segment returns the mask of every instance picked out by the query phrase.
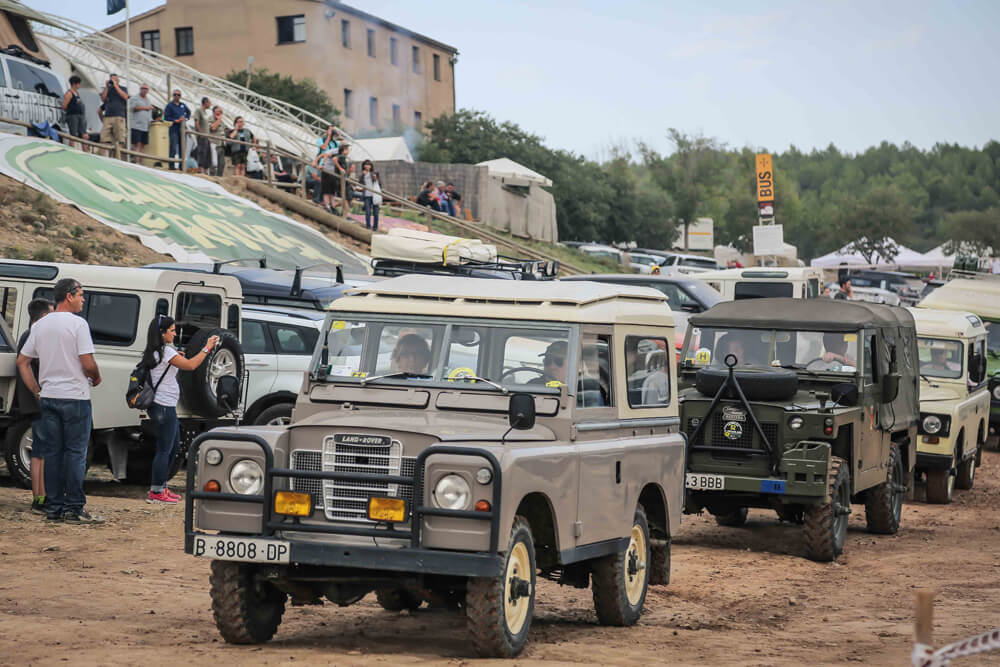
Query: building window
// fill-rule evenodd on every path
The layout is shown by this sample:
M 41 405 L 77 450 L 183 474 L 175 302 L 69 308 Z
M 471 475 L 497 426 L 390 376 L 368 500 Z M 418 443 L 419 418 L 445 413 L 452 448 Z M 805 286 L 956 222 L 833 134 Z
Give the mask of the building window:
M 142 48 L 152 52 L 161 53 L 160 30 L 142 31 L 141 34 L 141 44 Z
M 396 130 L 399 128 L 401 121 L 401 112 L 400 105 L 396 104 L 392 104 L 392 118 L 393 126 Z
M 341 20 L 342 46 L 345 48 L 351 48 L 350 33 L 350 22 L 347 20 Z
M 352 96 L 352 91 L 349 89 L 344 89 L 344 113 L 345 117 L 349 118 L 353 117 L 351 108 Z
M 375 31 L 371 29 L 367 29 L 367 52 L 368 56 L 373 58 L 376 57 L 375 46 Z
M 398 66 L 398 40 L 394 37 L 390 37 L 390 63 L 394 66 Z
M 371 126 L 377 127 L 378 123 L 378 114 L 377 112 L 378 102 L 376 97 L 369 97 L 369 121 Z
M 433 54 L 433 75 L 435 81 L 441 81 L 440 68 L 440 56 L 437 54 Z
M 420 129 L 422 125 L 422 113 L 419 111 L 414 111 L 414 128 Z
M 176 54 L 178 56 L 194 55 L 194 50 L 193 27 L 185 27 L 183 28 L 175 28 Z
M 412 46 L 412 69 L 413 73 L 420 74 L 420 54 L 418 46 Z
M 283 44 L 305 42 L 306 38 L 305 19 L 304 15 L 297 15 L 293 16 L 276 17 L 277 27 L 277 44 Z

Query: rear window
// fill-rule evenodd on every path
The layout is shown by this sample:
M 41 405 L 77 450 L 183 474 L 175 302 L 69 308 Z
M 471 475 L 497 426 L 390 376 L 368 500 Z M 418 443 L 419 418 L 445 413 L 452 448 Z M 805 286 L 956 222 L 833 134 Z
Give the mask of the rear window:
M 734 295 L 734 300 L 760 298 L 789 297 L 793 297 L 793 287 L 792 283 L 770 282 L 737 282 L 735 286 Z
M 311 355 L 318 336 L 318 330 L 284 325 L 278 325 L 273 323 L 270 325 L 279 354 L 292 355 Z
M 11 85 L 15 88 L 55 97 L 61 97 L 63 93 L 62 87 L 56 77 L 51 73 L 40 68 L 13 60 L 8 58 L 7 63 L 11 79 Z
M 94 345 L 129 346 L 135 341 L 141 299 L 135 295 L 89 291 L 85 290 L 84 310 L 78 314 L 87 320 Z M 52 287 L 41 287 L 35 290 L 33 298 L 42 298 L 54 301 L 54 292 Z

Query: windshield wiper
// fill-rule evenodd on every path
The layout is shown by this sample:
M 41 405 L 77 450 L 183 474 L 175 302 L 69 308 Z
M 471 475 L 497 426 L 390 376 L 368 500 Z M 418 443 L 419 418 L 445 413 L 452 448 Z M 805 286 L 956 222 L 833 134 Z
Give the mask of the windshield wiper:
M 926 376 L 922 374 L 918 376 L 930 386 L 933 387 L 937 387 L 940 386 L 934 383 Z
M 449 378 L 448 381 L 481 381 L 499 390 L 504 394 L 509 394 L 510 390 L 506 387 L 503 386 L 488 379 L 475 375 L 464 375 L 453 378 Z
M 369 377 L 364 377 L 360 378 L 360 384 L 363 386 L 368 383 L 387 378 L 400 377 L 420 379 L 430 379 L 432 376 L 428 374 L 414 373 L 403 371 L 397 371 L 390 373 Z
M 818 373 L 816 371 L 803 367 L 805 366 L 789 365 L 780 365 L 779 367 L 783 369 L 788 369 L 798 371 L 804 371 L 812 376 L 818 376 Z

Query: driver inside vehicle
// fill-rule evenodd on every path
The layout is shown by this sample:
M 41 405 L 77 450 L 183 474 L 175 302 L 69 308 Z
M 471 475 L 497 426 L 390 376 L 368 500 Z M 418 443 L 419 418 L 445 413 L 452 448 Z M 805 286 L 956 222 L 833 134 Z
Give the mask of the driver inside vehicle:
M 566 341 L 559 340 L 550 343 L 546 349 L 542 354 L 543 360 L 543 375 L 537 378 L 530 380 L 527 384 L 546 384 L 553 381 L 565 384 L 566 378 L 566 361 L 568 346 Z
M 391 371 L 415 374 L 426 375 L 431 359 L 431 350 L 424 338 L 414 333 L 408 333 L 400 337 L 391 355 Z
M 961 365 L 948 360 L 948 350 L 944 348 L 931 348 L 931 359 L 928 364 L 922 365 L 921 372 L 925 372 L 929 371 L 933 373 L 949 374 L 961 371 Z
M 823 345 L 825 351 L 820 358 L 831 368 L 837 366 L 856 366 L 856 360 L 852 358 L 848 355 L 848 342 L 843 334 L 839 333 L 823 333 Z

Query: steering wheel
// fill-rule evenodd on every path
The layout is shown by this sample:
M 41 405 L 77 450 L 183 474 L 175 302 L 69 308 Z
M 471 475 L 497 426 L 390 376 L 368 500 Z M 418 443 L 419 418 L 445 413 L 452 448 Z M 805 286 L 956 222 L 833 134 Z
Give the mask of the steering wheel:
M 828 362 L 821 357 L 813 359 L 806 363 L 805 368 L 808 370 L 839 370 L 843 365 L 841 362 L 836 360 Z M 812 365 L 817 363 L 824 364 L 823 367 L 811 368 Z
M 521 366 L 509 369 L 503 372 L 500 377 L 499 382 L 503 385 L 505 378 L 519 372 L 526 371 L 534 373 L 540 377 L 546 377 L 546 374 L 541 370 L 537 368 Z

